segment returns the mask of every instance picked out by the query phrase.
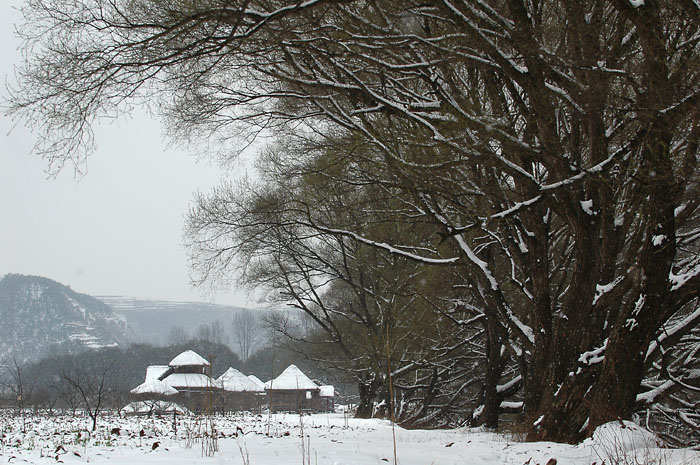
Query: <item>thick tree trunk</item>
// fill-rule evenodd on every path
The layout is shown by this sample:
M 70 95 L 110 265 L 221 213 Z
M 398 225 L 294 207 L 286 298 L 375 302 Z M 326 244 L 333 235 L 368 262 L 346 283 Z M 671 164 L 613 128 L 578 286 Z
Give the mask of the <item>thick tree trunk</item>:
M 479 420 L 478 424 L 494 429 L 498 427 L 498 416 L 500 403 L 498 395 L 494 385 L 488 379 L 485 380 L 487 385 L 484 394 L 484 408 Z
M 377 396 L 377 386 L 374 380 L 363 380 L 358 383 L 359 399 L 358 407 L 356 411 L 355 418 L 372 418 L 374 406 L 374 401 Z
M 489 428 L 497 428 L 500 403 L 500 397 L 497 390 L 502 371 L 501 345 L 495 322 L 488 321 L 486 328 L 487 342 L 487 363 L 484 382 L 483 411 L 480 416 L 478 424 L 483 425 Z
M 637 350 L 639 345 L 628 344 L 629 341 L 620 340 L 615 343 L 611 342 L 606 356 L 606 360 L 600 376 L 600 380 L 596 385 L 589 413 L 589 420 L 587 426 L 587 435 L 591 435 L 597 427 L 610 421 L 628 419 L 632 416 L 637 393 L 644 374 L 644 356 L 646 351 Z
M 585 427 L 588 416 L 588 410 L 587 406 L 590 402 L 591 388 L 595 384 L 596 375 L 595 371 L 591 370 L 573 376 L 559 387 L 553 394 L 545 397 L 542 402 L 538 417 L 532 423 L 532 429 L 528 436 L 528 440 L 576 443 L 585 438 Z

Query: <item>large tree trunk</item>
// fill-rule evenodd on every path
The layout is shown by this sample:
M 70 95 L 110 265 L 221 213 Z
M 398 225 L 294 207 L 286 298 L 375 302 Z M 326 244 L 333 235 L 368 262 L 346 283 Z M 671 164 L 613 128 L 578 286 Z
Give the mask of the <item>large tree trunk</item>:
M 586 420 L 588 415 L 587 407 L 590 390 L 595 380 L 595 372 L 591 371 L 586 373 L 580 373 L 561 385 L 553 394 L 549 393 L 543 400 L 537 418 L 530 424 L 532 428 L 527 440 L 575 443 L 584 438 Z
M 491 428 L 497 428 L 500 403 L 500 397 L 498 393 L 498 383 L 501 377 L 502 371 L 502 366 L 501 345 L 497 327 L 497 323 L 487 318 L 486 331 L 487 356 L 486 371 L 484 381 L 483 410 L 476 424 L 481 425 Z
M 590 436 L 598 426 L 613 420 L 629 419 L 634 412 L 634 406 L 637 393 L 644 374 L 644 356 L 647 350 L 638 350 L 644 345 L 627 337 L 617 337 L 615 341 L 610 342 L 606 354 L 606 359 L 600 375 L 600 379 L 595 388 L 590 404 L 589 417 L 586 434 Z
M 358 383 L 359 399 L 359 403 L 356 411 L 355 418 L 373 418 L 374 402 L 377 396 L 377 384 L 373 378 L 368 380 L 362 380 Z

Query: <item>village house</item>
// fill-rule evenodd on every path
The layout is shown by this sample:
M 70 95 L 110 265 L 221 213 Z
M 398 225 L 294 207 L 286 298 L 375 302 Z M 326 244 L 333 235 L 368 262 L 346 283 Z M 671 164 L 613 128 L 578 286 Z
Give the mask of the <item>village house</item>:
M 157 399 L 167 396 L 169 400 L 178 402 L 194 412 L 215 411 L 221 407 L 221 395 L 223 389 L 220 383 L 209 376 L 211 367 L 208 361 L 192 350 L 188 350 L 173 358 L 167 366 L 159 365 L 147 366 L 145 382 L 130 392 L 142 398 L 146 397 Z
M 149 377 L 147 372 L 146 381 L 129 392 L 138 400 L 129 404 L 122 409 L 120 413 L 126 415 L 145 415 L 150 416 L 155 415 L 184 414 L 186 409 L 169 400 L 174 396 L 178 394 L 178 391 L 161 381 L 156 377 Z
M 320 385 L 319 388 L 320 406 L 319 411 L 324 412 L 333 412 L 335 409 L 335 390 L 334 386 L 330 385 Z
M 263 393 L 264 393 L 265 383 L 260 380 L 259 378 L 252 374 L 247 376 L 248 378 L 249 379 L 261 388 Z
M 264 402 L 264 395 L 265 391 L 263 386 L 257 384 L 239 371 L 231 367 L 227 371 L 220 376 L 217 380 L 222 386 L 223 390 L 222 399 L 222 407 L 224 412 L 247 411 L 260 411 Z
M 152 365 L 147 367 L 145 382 L 130 391 L 137 400 L 154 407 L 166 403 L 176 402 L 196 413 L 213 412 L 261 411 L 266 402 L 272 412 L 286 411 L 299 412 L 329 412 L 334 410 L 334 387 L 329 385 L 319 386 L 309 378 L 295 365 L 290 365 L 277 377 L 265 383 L 252 375 L 247 376 L 230 366 L 217 380 L 211 377 L 211 366 L 208 361 L 192 350 L 187 350 L 172 359 L 168 365 Z
M 265 390 L 267 394 L 269 408 L 271 412 L 289 411 L 294 412 L 317 412 L 323 410 L 320 394 L 320 387 L 304 374 L 299 368 L 294 365 L 290 365 L 277 377 L 265 383 Z

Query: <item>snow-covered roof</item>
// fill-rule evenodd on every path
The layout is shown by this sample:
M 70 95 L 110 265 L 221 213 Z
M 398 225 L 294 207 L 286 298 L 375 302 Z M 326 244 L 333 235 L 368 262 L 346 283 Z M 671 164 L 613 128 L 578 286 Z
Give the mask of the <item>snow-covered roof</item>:
M 208 361 L 192 350 L 188 350 L 173 358 L 169 364 L 170 367 L 195 366 L 209 366 L 210 364 Z
M 327 397 L 331 398 L 334 397 L 335 393 L 333 385 L 323 385 L 319 387 L 320 391 L 320 397 Z
M 221 389 L 221 383 L 204 374 L 190 373 L 173 373 L 166 377 L 163 381 L 167 385 L 177 389 L 181 389 L 194 388 L 201 389 L 209 387 L 212 387 L 216 389 Z
M 299 368 L 294 365 L 290 365 L 277 377 L 265 383 L 265 390 L 314 390 L 318 391 L 319 387 L 304 374 Z
M 263 392 L 264 388 L 255 383 L 239 371 L 231 367 L 216 380 L 222 384 L 224 390 L 232 392 Z
M 249 379 L 257 385 L 264 390 L 265 385 L 266 384 L 259 379 L 259 378 L 252 374 L 247 376 L 248 378 Z
M 176 413 L 183 415 L 190 415 L 191 413 L 188 409 L 175 403 L 166 401 L 157 401 L 153 402 L 145 401 L 131 402 L 119 411 L 123 414 L 147 414 L 151 412 L 157 412 L 161 414 Z
M 165 365 L 153 365 L 146 368 L 146 374 L 145 381 L 158 380 L 168 371 L 170 367 Z
M 179 392 L 174 388 L 164 382 L 157 379 L 152 379 L 146 381 L 140 385 L 130 391 L 133 394 L 149 394 L 170 395 L 174 395 Z

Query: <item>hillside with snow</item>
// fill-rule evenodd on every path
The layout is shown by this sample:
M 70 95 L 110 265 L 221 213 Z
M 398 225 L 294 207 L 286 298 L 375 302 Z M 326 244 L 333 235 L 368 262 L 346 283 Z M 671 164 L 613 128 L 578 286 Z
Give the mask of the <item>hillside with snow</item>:
M 169 301 L 118 296 L 97 296 L 97 298 L 107 304 L 126 320 L 138 341 L 158 345 L 169 343 L 168 337 L 172 328 L 177 326 L 192 331 L 202 324 L 221 324 L 225 332 L 229 333 L 232 320 L 237 313 L 247 310 L 241 307 L 222 305 L 204 302 Z M 263 331 L 258 331 L 255 335 L 254 347 L 262 347 L 265 343 Z M 259 325 L 259 320 L 264 310 L 254 310 L 251 315 L 256 319 L 256 325 Z M 237 349 L 235 341 L 229 341 L 232 348 Z
M 15 356 L 19 362 L 36 360 L 56 350 L 75 351 L 128 344 L 133 337 L 125 319 L 101 301 L 90 296 L 73 291 L 70 287 L 43 277 L 7 274 L 0 281 L 0 360 Z

